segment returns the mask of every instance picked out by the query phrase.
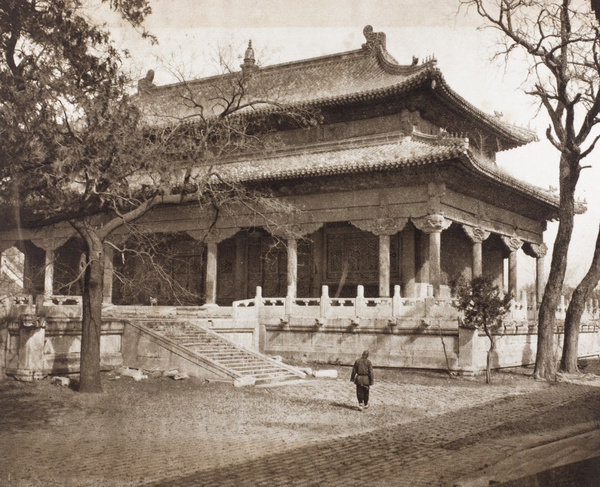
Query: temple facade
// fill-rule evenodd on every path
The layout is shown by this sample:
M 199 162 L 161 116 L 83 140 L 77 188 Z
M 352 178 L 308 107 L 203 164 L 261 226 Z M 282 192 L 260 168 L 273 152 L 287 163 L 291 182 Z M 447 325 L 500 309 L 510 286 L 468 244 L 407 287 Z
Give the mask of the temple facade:
M 320 121 L 316 126 L 284 129 L 277 133 L 277 145 L 269 151 L 223 158 L 214 167 L 222 176 L 250 185 L 265 187 L 296 210 L 291 213 L 258 214 L 244 209 L 215 218 L 190 205 L 157 208 L 143 218 L 144 229 L 163 236 L 163 249 L 179 262 L 168 267 L 172 278 L 190 292 L 184 298 L 175 296 L 158 281 L 142 286 L 125 286 L 113 274 L 147 277 L 136 258 L 106 246 L 104 302 L 110 308 L 147 305 L 228 308 L 254 298 L 285 298 L 306 307 L 324 297 L 341 300 L 368 299 L 442 300 L 451 298 L 451 284 L 458 279 L 487 275 L 513 296 L 519 297 L 517 254 L 522 253 L 537 261 L 536 294 L 528 305 L 533 311 L 543 292 L 545 246 L 543 236 L 547 222 L 558 217 L 558 195 L 517 180 L 498 167 L 495 154 L 536 141 L 536 134 L 478 110 L 449 87 L 434 58 L 400 65 L 386 50 L 385 35 L 366 26 L 364 44 L 357 50 L 273 66 L 257 67 L 250 45 L 241 69 L 251 71 L 253 83 L 260 86 L 283 86 L 279 103 L 319 111 Z M 0 232 L 0 250 L 16 246 L 25 254 L 24 292 L 35 296 L 78 295 L 76 276 L 81 246 L 68 224 L 50 227 Z M 189 108 L 176 104 L 184 91 L 202 95 L 228 81 L 227 75 L 165 86 L 155 86 L 149 76 L 140 82 L 138 101 L 149 116 L 183 114 Z M 295 348 L 293 339 L 284 345 L 269 341 L 269 326 L 279 329 L 275 321 L 262 324 L 261 349 L 284 354 Z M 122 228 L 112 237 L 115 244 L 125 242 L 129 235 Z M 289 315 L 279 320 L 291 325 Z M 379 326 L 373 317 L 373 331 Z

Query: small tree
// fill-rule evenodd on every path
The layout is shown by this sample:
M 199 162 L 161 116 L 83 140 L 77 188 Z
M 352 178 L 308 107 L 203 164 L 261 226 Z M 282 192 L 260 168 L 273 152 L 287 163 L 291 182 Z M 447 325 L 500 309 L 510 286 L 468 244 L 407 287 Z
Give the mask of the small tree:
M 486 375 L 486 383 L 490 383 L 491 377 L 491 365 L 492 355 L 495 350 L 495 332 L 502 326 L 503 318 L 510 309 L 512 295 L 504 295 L 492 282 L 488 277 L 477 277 L 470 281 L 459 282 L 455 288 L 455 293 L 458 299 L 455 305 L 463 314 L 460 326 L 484 331 L 489 340 L 490 344 L 487 354 Z

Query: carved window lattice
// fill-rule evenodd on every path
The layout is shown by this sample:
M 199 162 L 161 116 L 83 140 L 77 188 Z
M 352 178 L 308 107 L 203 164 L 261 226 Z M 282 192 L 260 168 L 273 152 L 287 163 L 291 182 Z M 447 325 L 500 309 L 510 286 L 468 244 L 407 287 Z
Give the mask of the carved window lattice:
M 340 229 L 336 231 L 326 232 L 326 280 L 339 280 L 343 278 L 350 281 L 360 284 L 377 281 L 379 260 L 378 249 L 378 237 L 368 232 L 354 231 L 350 229 Z

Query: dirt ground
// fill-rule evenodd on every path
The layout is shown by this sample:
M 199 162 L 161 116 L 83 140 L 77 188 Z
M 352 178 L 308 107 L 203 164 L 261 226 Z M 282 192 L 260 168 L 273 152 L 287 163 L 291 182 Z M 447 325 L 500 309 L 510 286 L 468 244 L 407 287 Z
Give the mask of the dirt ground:
M 231 384 L 190 379 L 157 378 L 139 381 L 104 373 L 102 394 L 80 394 L 69 388 L 50 384 L 50 378 L 36 383 L 0 382 L 0 485 L 108 485 L 356 485 L 416 485 L 489 485 L 481 480 L 510 478 L 507 472 L 527 463 L 517 453 L 578 435 L 595 434 L 600 427 L 600 362 L 592 359 L 584 364 L 583 374 L 551 383 L 532 380 L 530 367 L 494 373 L 492 384 L 486 385 L 483 377 L 459 378 L 436 372 L 377 369 L 370 410 L 358 412 L 349 367 L 317 365 L 312 367 L 338 370 L 338 379 L 308 379 L 281 386 L 235 388 Z M 347 456 L 355 453 L 358 438 L 368 438 L 374 453 L 366 468 L 357 472 L 346 470 Z M 273 460 L 290 456 L 310 459 L 310 464 Z M 263 469 L 265 460 L 286 466 L 286 471 Z M 329 462 L 314 469 L 323 451 L 332 453 Z M 542 459 L 526 467 L 522 475 L 544 467 Z M 244 476 L 232 478 L 232 468 Z

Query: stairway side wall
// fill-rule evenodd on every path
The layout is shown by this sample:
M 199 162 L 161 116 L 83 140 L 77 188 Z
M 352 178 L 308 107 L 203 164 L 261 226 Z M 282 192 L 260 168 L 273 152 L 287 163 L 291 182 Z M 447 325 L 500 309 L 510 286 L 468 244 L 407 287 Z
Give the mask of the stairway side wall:
M 234 380 L 234 377 L 221 370 L 207 361 L 200 360 L 192 353 L 172 344 L 167 340 L 127 322 L 124 329 L 123 342 L 123 363 L 129 367 L 147 370 L 167 371 L 176 370 L 180 373 L 185 373 L 190 376 L 210 380 Z

